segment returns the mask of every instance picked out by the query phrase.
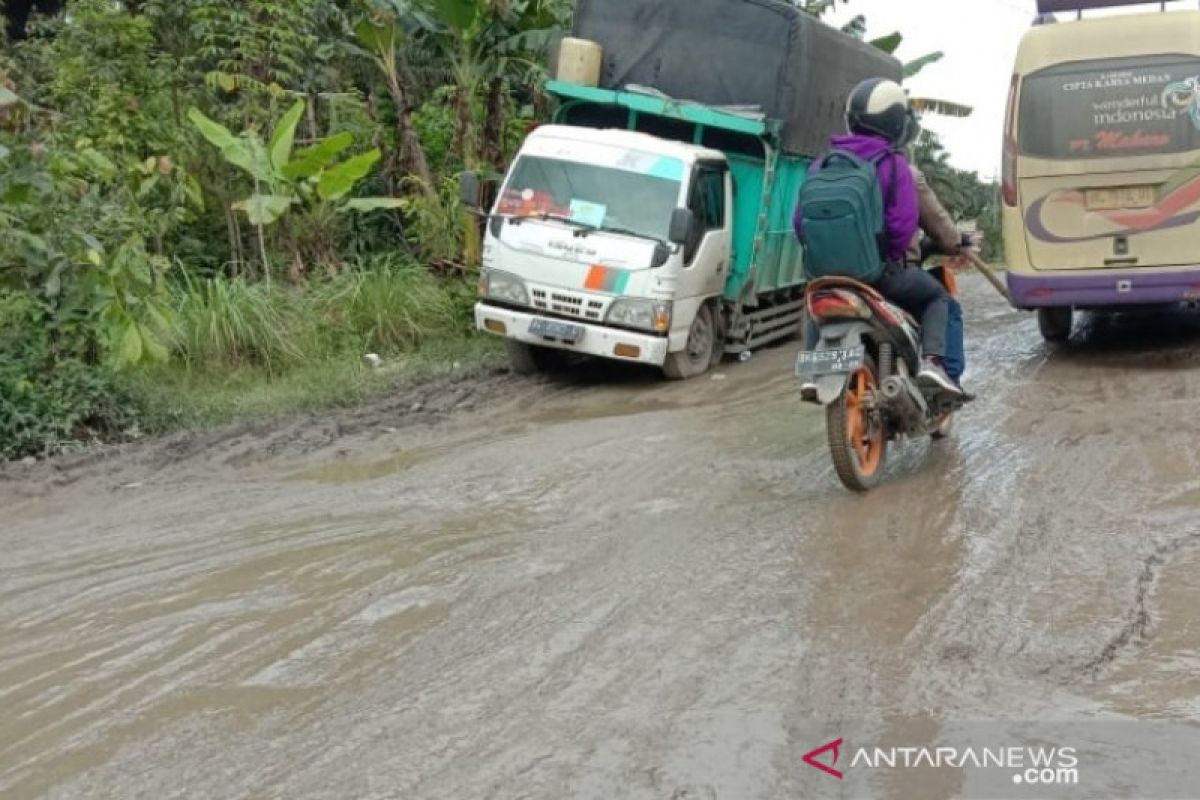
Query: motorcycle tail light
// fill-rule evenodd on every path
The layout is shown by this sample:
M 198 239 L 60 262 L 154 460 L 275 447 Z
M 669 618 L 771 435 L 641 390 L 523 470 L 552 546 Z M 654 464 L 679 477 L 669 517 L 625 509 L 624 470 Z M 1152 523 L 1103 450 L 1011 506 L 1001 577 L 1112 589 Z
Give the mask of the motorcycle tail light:
M 821 292 L 810 299 L 809 308 L 811 314 L 818 319 L 856 318 L 861 319 L 867 319 L 872 315 L 869 307 L 856 293 L 839 290 L 831 290 L 825 292 Z

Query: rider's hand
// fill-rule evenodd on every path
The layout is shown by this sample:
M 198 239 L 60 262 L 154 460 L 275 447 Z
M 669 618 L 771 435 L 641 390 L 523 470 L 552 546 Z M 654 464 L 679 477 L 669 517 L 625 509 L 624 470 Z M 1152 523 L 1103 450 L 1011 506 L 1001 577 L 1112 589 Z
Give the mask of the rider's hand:
M 946 260 L 945 265 L 954 272 L 963 272 L 969 270 L 972 266 L 965 253 L 971 251 L 978 252 L 982 246 L 983 238 L 982 233 L 962 233 L 958 252 Z

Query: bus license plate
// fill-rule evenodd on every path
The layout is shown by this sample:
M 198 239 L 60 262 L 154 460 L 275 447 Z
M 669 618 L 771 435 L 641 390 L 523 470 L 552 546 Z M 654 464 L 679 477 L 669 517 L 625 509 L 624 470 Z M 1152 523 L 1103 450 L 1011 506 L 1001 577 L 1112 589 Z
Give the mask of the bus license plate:
M 1091 211 L 1136 209 L 1153 206 L 1156 200 L 1156 187 L 1150 185 L 1085 190 L 1085 204 L 1087 209 Z
M 818 351 L 807 351 L 799 353 L 796 365 L 796 375 L 803 378 L 816 377 L 827 375 L 851 373 L 863 364 L 865 356 L 865 346 L 860 346 Z

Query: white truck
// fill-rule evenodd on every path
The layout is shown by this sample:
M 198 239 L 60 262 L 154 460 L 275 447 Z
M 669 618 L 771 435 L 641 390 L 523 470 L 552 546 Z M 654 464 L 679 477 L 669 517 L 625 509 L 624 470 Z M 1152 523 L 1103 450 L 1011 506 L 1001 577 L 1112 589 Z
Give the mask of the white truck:
M 668 119 L 685 127 L 692 141 L 717 138 L 737 151 L 656 136 L 636 130 L 601 129 L 573 124 L 545 125 L 529 135 L 502 184 L 490 212 L 483 247 L 479 302 L 475 309 L 477 329 L 505 337 L 512 367 L 523 374 L 556 367 L 569 352 L 658 366 L 671 379 L 685 379 L 705 372 L 724 352 L 739 352 L 796 332 L 801 316 L 803 276 L 798 248 L 790 229 L 791 204 L 809 161 L 780 153 L 770 145 L 773 123 L 691 103 L 677 103 L 649 93 L 623 92 L 552 82 L 549 89 L 573 108 L 614 109 L 635 120 Z M 478 193 L 477 178 L 464 179 L 465 200 Z
M 658 366 L 670 378 L 683 379 L 705 372 L 723 353 L 736 354 L 797 333 L 803 313 L 804 272 L 791 218 L 813 154 L 825 150 L 830 134 L 843 128 L 845 96 L 860 79 L 873 76 L 901 78 L 897 60 L 824 24 L 791 5 L 771 0 L 577 0 L 573 38 L 547 91 L 558 102 L 554 124 L 537 129 L 525 141 L 490 207 L 482 252 L 481 297 L 474 313 L 479 330 L 505 337 L 513 368 L 524 373 L 552 367 L 571 352 Z M 470 204 L 480 196 L 477 175 L 463 179 L 464 200 Z

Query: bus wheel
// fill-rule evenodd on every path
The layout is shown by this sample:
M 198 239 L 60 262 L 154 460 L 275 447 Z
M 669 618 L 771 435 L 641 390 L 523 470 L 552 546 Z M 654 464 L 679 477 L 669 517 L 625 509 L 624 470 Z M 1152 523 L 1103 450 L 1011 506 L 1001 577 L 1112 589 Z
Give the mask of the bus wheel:
M 1051 343 L 1062 343 L 1069 340 L 1073 322 L 1073 309 L 1069 307 L 1056 307 L 1052 308 L 1040 308 L 1037 312 L 1037 319 L 1040 332 L 1044 340 Z

